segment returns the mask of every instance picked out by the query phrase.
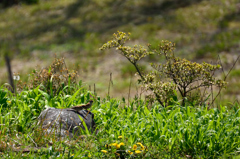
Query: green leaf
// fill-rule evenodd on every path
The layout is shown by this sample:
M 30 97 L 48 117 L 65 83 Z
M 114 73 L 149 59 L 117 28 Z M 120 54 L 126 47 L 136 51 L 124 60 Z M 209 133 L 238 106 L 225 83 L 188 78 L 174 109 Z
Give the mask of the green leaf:
M 69 101 L 66 106 L 66 107 L 70 107 L 71 104 L 73 104 L 73 102 L 76 98 L 76 97 L 83 88 L 84 87 L 81 88 L 73 94 L 74 95 L 70 97 Z

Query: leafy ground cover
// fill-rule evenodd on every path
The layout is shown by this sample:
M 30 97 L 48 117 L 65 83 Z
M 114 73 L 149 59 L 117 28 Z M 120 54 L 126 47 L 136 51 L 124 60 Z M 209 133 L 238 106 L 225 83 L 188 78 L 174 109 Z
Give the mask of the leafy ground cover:
M 73 158 L 154 158 L 221 158 L 237 156 L 240 146 L 240 133 L 239 128 L 240 120 L 239 105 L 235 104 L 231 109 L 224 106 L 218 106 L 221 108 L 208 109 L 206 106 L 196 107 L 189 105 L 182 107 L 178 102 L 165 108 L 157 104 L 149 105 L 149 103 L 136 98 L 127 104 L 124 98 L 122 100 L 106 98 L 101 98 L 88 91 L 80 83 L 75 85 L 70 93 L 65 87 L 58 95 L 52 97 L 45 92 L 38 89 L 25 90 L 18 94 L 14 95 L 2 86 L 0 90 L 0 110 L 1 114 L 0 119 L 0 154 L 1 158 L 24 158 L 56 158 L 60 157 Z M 42 131 L 36 126 L 37 118 L 41 111 L 47 107 L 63 108 L 86 102 L 90 98 L 90 94 L 94 96 L 94 103 L 91 110 L 95 115 L 95 120 L 99 130 L 98 135 L 91 135 L 88 131 L 83 132 L 83 136 L 76 137 L 75 140 L 59 139 L 53 135 L 44 135 Z

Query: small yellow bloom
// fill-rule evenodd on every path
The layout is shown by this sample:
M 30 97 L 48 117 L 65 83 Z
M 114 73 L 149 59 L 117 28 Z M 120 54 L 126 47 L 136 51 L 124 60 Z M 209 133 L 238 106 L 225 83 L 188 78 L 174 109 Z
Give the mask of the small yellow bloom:
M 105 150 L 101 150 L 101 152 L 106 153 L 108 152 Z
M 106 144 L 105 147 L 107 148 L 111 147 L 111 143 L 110 145 Z
M 115 143 L 112 143 L 111 146 L 117 146 L 119 144 Z
M 136 149 L 135 153 L 138 154 L 142 152 L 143 151 L 137 150 Z
M 133 153 L 134 152 L 128 151 L 128 152 L 131 156 Z
M 118 145 L 122 146 L 126 145 L 122 142 Z
M 10 104 L 11 104 L 11 101 L 6 101 Z
M 118 139 L 122 139 L 122 136 L 118 136 Z
M 137 145 L 133 145 L 133 150 L 136 150 L 137 149 Z
M 143 146 L 141 146 L 141 150 L 145 150 L 145 147 Z
M 117 150 L 118 149 L 120 148 L 120 145 L 116 143 L 112 143 L 111 146 L 115 146 Z
M 139 145 L 142 147 L 143 145 L 139 142 L 136 144 Z
M 118 143 L 116 146 L 116 149 L 120 149 L 120 145 Z
M 70 155 L 73 156 L 74 156 L 74 154 Z
M 117 144 L 117 143 L 113 143 L 109 145 L 116 146 Z
M 92 157 L 90 153 L 89 152 L 88 156 L 90 159 Z
M 125 145 L 122 141 L 119 145 L 120 147 Z

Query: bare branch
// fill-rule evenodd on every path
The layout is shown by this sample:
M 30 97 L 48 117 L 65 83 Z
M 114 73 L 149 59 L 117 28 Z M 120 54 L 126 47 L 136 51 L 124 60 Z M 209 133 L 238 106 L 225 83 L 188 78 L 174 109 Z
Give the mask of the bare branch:
M 228 72 L 226 76 L 224 78 L 225 83 L 228 76 L 232 70 L 235 66 L 240 57 L 240 55 L 239 55 L 233 64 L 231 68 Z M 213 100 L 211 104 L 213 104 L 216 99 L 219 95 L 220 94 L 223 87 L 220 87 L 220 88 L 217 94 Z

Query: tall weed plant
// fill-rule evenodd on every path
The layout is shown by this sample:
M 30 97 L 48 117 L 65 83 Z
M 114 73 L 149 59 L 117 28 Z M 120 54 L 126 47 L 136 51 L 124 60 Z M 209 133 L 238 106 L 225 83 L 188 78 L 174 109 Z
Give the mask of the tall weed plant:
M 207 93 L 207 89 L 214 87 L 218 87 L 220 90 L 226 86 L 226 82 L 224 80 L 218 79 L 214 76 L 216 71 L 222 66 L 218 65 L 214 65 L 203 62 L 202 64 L 194 62 L 189 61 L 175 56 L 174 52 L 175 44 L 168 41 L 163 41 L 157 46 L 151 46 L 151 44 L 148 44 L 148 49 L 147 49 L 140 45 L 129 46 L 125 46 L 125 43 L 130 40 L 130 33 L 119 32 L 113 34 L 113 39 L 104 44 L 99 50 L 114 48 L 122 55 L 135 67 L 136 71 L 139 76 L 139 81 L 146 90 L 150 90 L 154 94 L 155 98 L 162 106 L 166 106 L 171 104 L 178 99 L 178 94 L 180 94 L 182 105 L 186 105 L 186 100 L 194 105 L 198 104 L 199 105 L 206 103 L 210 95 L 214 95 L 212 93 Z M 156 63 L 152 63 L 150 64 L 155 71 L 147 72 L 142 71 L 138 64 L 140 60 L 152 54 L 155 54 L 159 56 L 163 56 L 166 62 L 162 64 Z
M 29 78 L 27 83 L 23 83 L 22 81 L 19 81 L 17 87 L 19 91 L 20 91 L 27 87 L 30 89 L 33 89 L 38 87 L 42 90 L 46 92 L 53 97 L 53 96 L 57 95 L 62 92 L 69 93 L 74 89 L 74 86 L 77 82 L 78 72 L 74 70 L 69 70 L 65 62 L 64 58 L 55 58 L 51 65 L 47 67 L 40 70 L 34 69 L 30 75 L 29 73 Z

